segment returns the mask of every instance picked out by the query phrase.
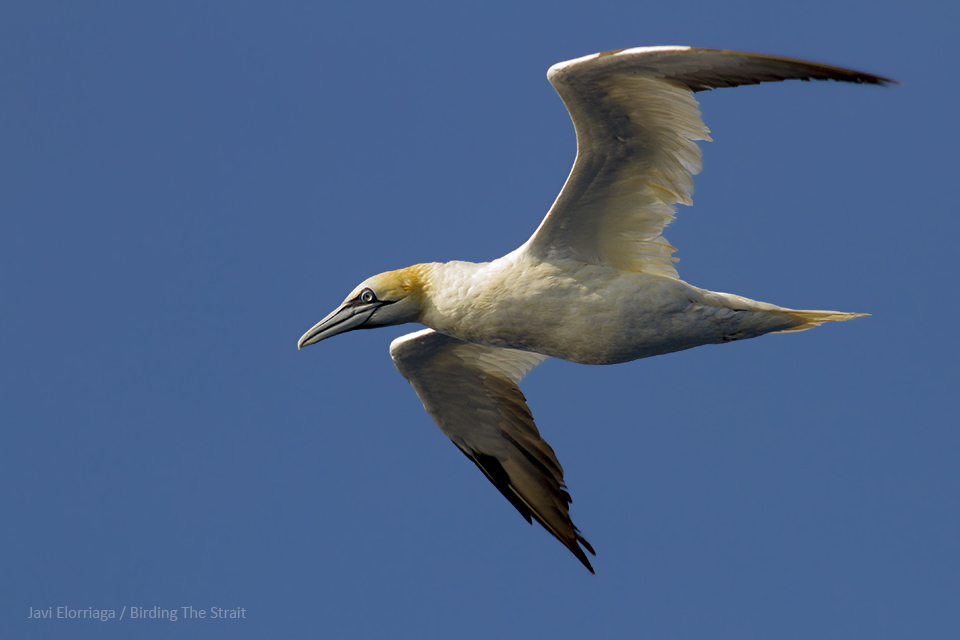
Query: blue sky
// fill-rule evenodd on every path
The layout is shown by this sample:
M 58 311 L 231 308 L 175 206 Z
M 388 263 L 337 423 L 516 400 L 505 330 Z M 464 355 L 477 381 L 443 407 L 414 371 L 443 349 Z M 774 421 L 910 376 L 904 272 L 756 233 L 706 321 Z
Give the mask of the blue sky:
M 955 638 L 960 590 L 956 294 L 957 9 L 945 3 L 815 2 L 426 3 L 26 3 L 4 7 L 0 21 L 0 328 L 1 500 L 0 631 L 4 637 L 343 637 Z M 872 317 L 795 334 L 709 347 L 606 368 L 547 361 L 522 385 L 540 427 L 565 467 L 574 521 L 597 550 L 594 577 L 540 527 L 530 527 L 436 428 L 388 357 L 388 342 L 417 325 L 352 333 L 297 352 L 296 339 L 369 275 L 419 262 L 494 259 L 520 245 L 534 230 L 564 182 L 576 151 L 572 125 L 544 73 L 552 63 L 599 51 L 655 44 L 687 44 L 801 57 L 878 73 L 903 82 L 893 88 L 791 83 L 700 93 L 705 122 L 712 130 L 692 208 L 683 208 L 666 236 L 678 249 L 680 276 L 693 284 L 788 306 L 866 312 Z M 244 607 L 245 620 L 27 620 L 31 607 L 84 609 Z

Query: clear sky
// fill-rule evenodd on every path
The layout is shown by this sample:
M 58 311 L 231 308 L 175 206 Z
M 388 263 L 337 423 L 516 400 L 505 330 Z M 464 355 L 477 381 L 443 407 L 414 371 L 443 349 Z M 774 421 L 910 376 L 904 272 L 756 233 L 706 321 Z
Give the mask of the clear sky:
M 0 13 L 0 508 L 0 635 L 6 638 L 354 638 L 956 638 L 960 633 L 960 504 L 957 337 L 958 10 L 955 2 L 725 2 L 363 3 L 8 3 Z M 607 367 L 547 361 L 522 385 L 540 427 L 565 467 L 574 521 L 597 550 L 594 577 L 539 526 L 530 526 L 437 429 L 387 355 L 389 342 L 417 325 L 348 334 L 298 352 L 295 341 L 365 277 L 426 260 L 491 260 L 517 247 L 534 231 L 565 180 L 575 154 L 574 128 L 544 73 L 555 62 L 615 48 L 680 43 L 786 55 L 861 69 L 902 81 L 892 88 L 797 82 L 699 94 L 711 135 L 692 208 L 682 207 L 666 236 L 678 249 L 680 276 L 693 284 L 792 307 L 871 313 L 856 321 Z M 127 611 L 123 620 L 57 620 L 57 608 Z M 131 607 L 177 611 L 178 621 L 129 619 Z M 211 607 L 246 610 L 243 620 L 209 620 Z M 183 620 L 187 606 L 207 610 L 207 619 Z M 31 608 L 52 611 L 53 620 L 27 620 Z

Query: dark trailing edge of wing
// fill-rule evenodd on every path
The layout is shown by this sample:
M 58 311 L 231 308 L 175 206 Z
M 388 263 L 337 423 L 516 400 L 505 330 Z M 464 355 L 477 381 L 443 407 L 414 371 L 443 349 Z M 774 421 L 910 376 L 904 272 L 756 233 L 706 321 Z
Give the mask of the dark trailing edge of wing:
M 500 492 L 530 524 L 535 520 L 570 550 L 591 573 L 596 574 L 583 550 L 584 548 L 592 555 L 597 555 L 589 542 L 582 536 L 577 528 L 571 525 L 575 536 L 575 540 L 569 541 L 564 539 L 538 514 L 529 507 L 514 489 L 507 472 L 496 458 L 479 452 L 470 453 L 458 447 L 464 455 L 474 463 Z M 561 491 L 567 503 L 571 501 L 568 493 L 561 487 Z

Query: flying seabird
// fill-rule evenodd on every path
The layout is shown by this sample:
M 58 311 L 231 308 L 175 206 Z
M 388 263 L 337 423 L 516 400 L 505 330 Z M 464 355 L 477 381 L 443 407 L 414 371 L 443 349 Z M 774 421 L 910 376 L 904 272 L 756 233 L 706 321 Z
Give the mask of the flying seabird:
M 675 203 L 692 205 L 692 176 L 701 172 L 701 152 L 695 141 L 710 141 L 693 93 L 716 88 L 798 79 L 885 85 L 894 81 L 874 75 L 801 60 L 721 50 L 667 46 L 628 49 L 597 54 L 553 65 L 546 74 L 574 120 L 578 148 L 574 166 L 557 199 L 531 238 L 515 251 L 489 263 L 450 262 L 421 264 L 373 276 L 356 287 L 339 307 L 301 336 L 298 349 L 350 330 L 416 322 L 429 328 L 394 339 L 389 350 L 400 373 L 409 381 L 437 425 L 530 523 L 534 518 L 594 573 L 584 550 L 596 554 L 572 522 L 567 508 L 571 501 L 556 454 L 539 433 L 518 382 L 548 356 L 585 364 L 614 364 L 700 346 L 756 337 L 767 333 L 801 331 L 828 321 L 843 321 L 866 314 L 791 309 L 696 287 L 679 279 L 663 230 L 673 217 Z

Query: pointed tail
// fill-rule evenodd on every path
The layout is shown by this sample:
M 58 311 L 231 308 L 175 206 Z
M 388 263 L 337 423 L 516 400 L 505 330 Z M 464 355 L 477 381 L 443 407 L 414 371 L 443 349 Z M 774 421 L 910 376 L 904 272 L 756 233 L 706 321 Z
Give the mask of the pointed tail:
M 818 326 L 824 322 L 837 321 L 844 321 L 859 317 L 869 316 L 871 314 L 816 310 L 795 310 L 781 309 L 773 313 L 776 315 L 793 320 L 797 324 L 774 333 L 781 333 L 803 331 Z

